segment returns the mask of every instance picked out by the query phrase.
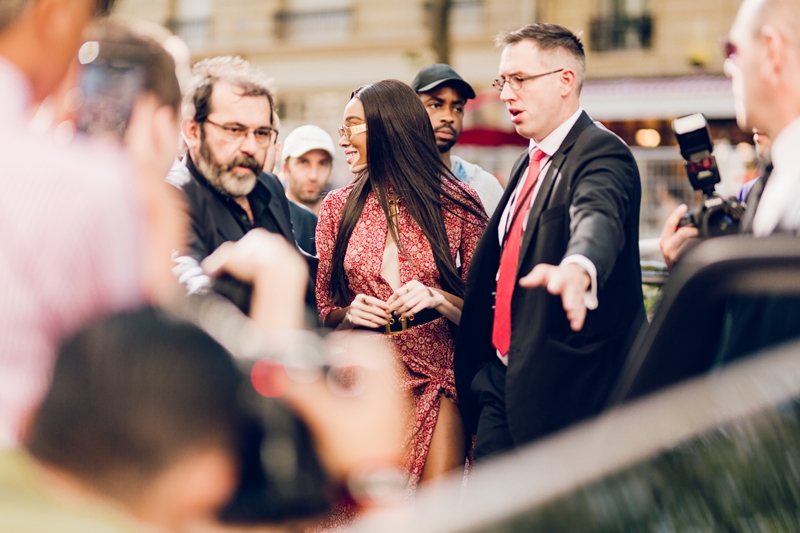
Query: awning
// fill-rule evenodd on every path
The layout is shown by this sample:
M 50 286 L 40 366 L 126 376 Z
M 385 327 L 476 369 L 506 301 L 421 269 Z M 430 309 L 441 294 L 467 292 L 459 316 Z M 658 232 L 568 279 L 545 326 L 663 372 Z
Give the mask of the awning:
M 476 127 L 463 130 L 459 138 L 458 143 L 462 145 L 491 146 L 491 147 L 504 146 L 527 146 L 530 142 L 518 134 L 514 130 L 508 131 L 483 127 Z
M 731 119 L 735 117 L 734 103 L 731 81 L 725 76 L 699 76 L 660 78 L 641 78 L 606 80 L 586 80 L 581 95 L 581 105 L 594 120 L 605 121 L 646 120 L 670 119 L 702 111 L 708 119 Z M 493 128 L 484 125 L 463 130 L 459 144 L 483 146 L 525 145 L 529 142 L 517 134 L 509 122 L 506 129 Z M 503 105 L 499 99 L 499 93 L 492 88 L 477 94 L 476 98 L 467 102 L 467 112 L 493 105 Z

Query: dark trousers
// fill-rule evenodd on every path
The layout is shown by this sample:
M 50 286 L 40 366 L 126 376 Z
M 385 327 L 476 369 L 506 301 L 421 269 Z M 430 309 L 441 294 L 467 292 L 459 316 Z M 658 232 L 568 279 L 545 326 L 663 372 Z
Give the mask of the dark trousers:
M 476 375 L 471 385 L 471 392 L 476 402 L 480 407 L 474 452 L 474 457 L 477 462 L 511 450 L 515 447 L 511 437 L 507 419 L 505 397 L 506 367 L 496 356 L 492 362 L 486 364 Z

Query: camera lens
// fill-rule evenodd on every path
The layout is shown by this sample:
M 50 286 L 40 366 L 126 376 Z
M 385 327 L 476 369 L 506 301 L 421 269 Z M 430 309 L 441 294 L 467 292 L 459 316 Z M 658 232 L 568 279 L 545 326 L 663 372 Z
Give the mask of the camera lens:
M 734 218 L 724 206 L 713 209 L 706 212 L 705 221 L 705 226 L 708 236 L 714 237 L 736 233 L 738 226 L 738 219 Z

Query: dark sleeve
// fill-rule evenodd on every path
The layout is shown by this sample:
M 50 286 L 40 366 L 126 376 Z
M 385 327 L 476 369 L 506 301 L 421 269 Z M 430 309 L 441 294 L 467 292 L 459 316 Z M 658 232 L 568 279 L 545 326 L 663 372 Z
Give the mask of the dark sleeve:
M 602 286 L 610 274 L 617 258 L 626 243 L 626 224 L 630 224 L 629 216 L 637 211 L 641 188 L 638 169 L 629 148 L 613 134 L 600 130 L 589 132 L 585 140 L 581 139 L 574 149 L 579 151 L 575 160 L 579 167 L 574 181 L 570 211 L 570 239 L 565 257 L 574 254 L 583 255 L 593 262 L 597 270 L 598 285 Z
M 317 216 L 312 212 L 305 208 L 300 206 L 293 202 L 289 202 L 289 205 L 292 218 L 292 226 L 295 239 L 299 247 L 308 254 L 314 256 L 316 255 L 315 236 L 316 227 L 318 220 Z
M 195 259 L 198 263 L 213 252 L 213 248 L 209 248 L 209 236 L 207 235 L 208 229 L 212 223 L 208 219 L 211 215 L 207 212 L 208 207 L 197 189 L 197 185 L 193 182 L 189 182 L 181 186 L 176 186 L 183 194 L 185 201 L 186 216 L 189 221 L 189 230 L 187 239 L 185 249 L 181 251 L 181 255 L 187 255 Z
M 177 162 L 170 170 L 165 181 L 180 191 L 185 201 L 184 203 L 185 215 L 189 222 L 189 232 L 183 249 L 179 250 L 180 255 L 192 257 L 199 263 L 215 249 L 209 245 L 210 241 L 207 234 L 208 228 L 215 226 L 208 211 L 209 207 L 204 197 L 204 192 L 193 178 L 185 163 Z

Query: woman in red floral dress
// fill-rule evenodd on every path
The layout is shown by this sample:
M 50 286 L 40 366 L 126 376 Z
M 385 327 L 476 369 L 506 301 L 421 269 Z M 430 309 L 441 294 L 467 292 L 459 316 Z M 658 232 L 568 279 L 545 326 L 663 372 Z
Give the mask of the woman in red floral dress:
M 348 165 L 356 177 L 351 185 L 331 192 L 321 205 L 316 241 L 320 261 L 317 279 L 317 298 L 321 320 L 326 327 L 371 329 L 387 335 L 400 362 L 402 387 L 410 392 L 414 406 L 413 420 L 408 421 L 406 465 L 411 492 L 423 481 L 464 465 L 466 448 L 457 405 L 453 371 L 454 342 L 451 330 L 459 323 L 467 268 L 486 224 L 486 214 L 474 190 L 458 181 L 441 161 L 427 113 L 414 90 L 397 80 L 386 80 L 357 89 L 345 109 L 339 145 L 343 147 Z

